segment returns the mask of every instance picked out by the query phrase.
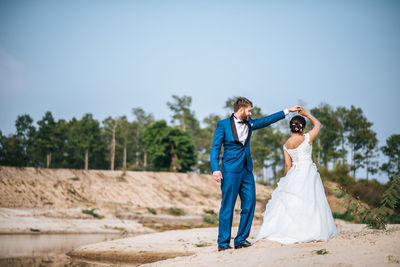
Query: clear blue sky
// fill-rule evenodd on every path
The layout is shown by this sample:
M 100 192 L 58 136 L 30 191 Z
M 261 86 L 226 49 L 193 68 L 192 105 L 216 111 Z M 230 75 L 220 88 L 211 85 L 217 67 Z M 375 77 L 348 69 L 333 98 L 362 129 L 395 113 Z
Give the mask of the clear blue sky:
M 400 133 L 397 105 L 400 98 L 400 2 L 383 0 L 369 1 L 216 1 L 84 1 L 36 1 L 0 0 L 0 128 L 4 135 L 15 132 L 14 122 L 18 115 L 27 113 L 37 121 L 50 109 L 56 119 L 78 117 L 90 112 L 100 121 L 108 116 L 131 115 L 131 107 L 141 107 L 154 114 L 156 119 L 171 119 L 166 103 L 173 94 L 193 96 L 193 109 L 201 120 L 211 113 L 224 114 L 223 107 L 226 99 L 234 95 L 247 96 L 267 114 L 298 104 L 300 98 L 310 109 L 325 101 L 334 107 L 340 105 L 361 107 L 373 125 L 382 146 L 389 135 Z

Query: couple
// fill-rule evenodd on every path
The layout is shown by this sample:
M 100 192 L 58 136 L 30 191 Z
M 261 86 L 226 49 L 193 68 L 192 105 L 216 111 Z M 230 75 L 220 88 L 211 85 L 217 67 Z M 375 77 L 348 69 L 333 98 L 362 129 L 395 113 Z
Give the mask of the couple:
M 218 251 L 230 249 L 231 230 L 234 208 L 238 194 L 241 200 L 240 224 L 234 243 L 235 249 L 252 246 L 246 239 L 250 233 L 255 207 L 256 200 L 255 183 L 252 171 L 253 167 L 249 143 L 253 131 L 265 127 L 282 119 L 291 112 L 300 112 L 292 118 L 289 125 L 292 135 L 283 146 L 286 169 L 286 176 L 280 180 L 269 201 L 263 214 L 263 222 L 255 241 L 262 239 L 272 240 L 285 244 L 315 240 L 325 241 L 338 234 L 324 191 L 320 176 L 311 158 L 312 142 L 318 134 L 321 126 L 319 121 L 300 106 L 296 106 L 273 114 L 263 118 L 251 119 L 252 102 L 244 97 L 238 97 L 233 104 L 234 112 L 231 117 L 218 122 L 214 135 L 210 153 L 211 168 L 214 179 L 221 184 L 222 198 L 219 216 Z M 312 130 L 304 134 L 306 123 L 304 116 L 309 118 L 314 126 Z M 219 166 L 219 159 L 222 143 L 224 147 L 221 170 Z

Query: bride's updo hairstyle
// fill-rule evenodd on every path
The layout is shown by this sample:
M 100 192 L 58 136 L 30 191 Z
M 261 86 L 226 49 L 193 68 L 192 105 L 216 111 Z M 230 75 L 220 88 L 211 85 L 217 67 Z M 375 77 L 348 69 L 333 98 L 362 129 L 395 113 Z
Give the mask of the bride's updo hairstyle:
M 290 121 L 290 124 L 289 124 L 291 132 L 294 133 L 299 133 L 303 132 L 306 126 L 306 121 L 304 117 L 299 115 L 295 115 Z

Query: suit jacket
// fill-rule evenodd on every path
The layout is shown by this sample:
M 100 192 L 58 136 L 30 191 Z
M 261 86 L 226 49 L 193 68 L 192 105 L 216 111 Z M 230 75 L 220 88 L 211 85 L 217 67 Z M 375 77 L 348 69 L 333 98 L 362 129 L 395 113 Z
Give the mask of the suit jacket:
M 221 172 L 239 172 L 246 168 L 250 171 L 253 171 L 253 166 L 250 149 L 250 142 L 252 131 L 265 127 L 286 117 L 283 110 L 265 117 L 257 119 L 252 119 L 250 116 L 247 125 L 249 128 L 248 135 L 244 145 L 239 141 L 234 121 L 233 115 L 229 118 L 219 121 L 215 130 L 210 154 L 211 168 L 212 172 L 219 170 L 219 159 L 222 143 L 224 146 L 224 151 L 222 159 Z

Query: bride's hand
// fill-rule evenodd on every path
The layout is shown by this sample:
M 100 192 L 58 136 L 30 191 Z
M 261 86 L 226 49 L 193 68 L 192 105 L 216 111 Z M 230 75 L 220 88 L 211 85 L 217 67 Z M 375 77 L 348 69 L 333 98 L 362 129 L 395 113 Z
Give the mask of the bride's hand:
M 306 117 L 310 114 L 303 108 L 299 111 L 299 114 L 305 116 Z
M 300 111 L 303 109 L 302 107 L 298 105 L 299 106 L 295 106 L 293 107 L 288 109 L 289 112 L 293 112 Z

